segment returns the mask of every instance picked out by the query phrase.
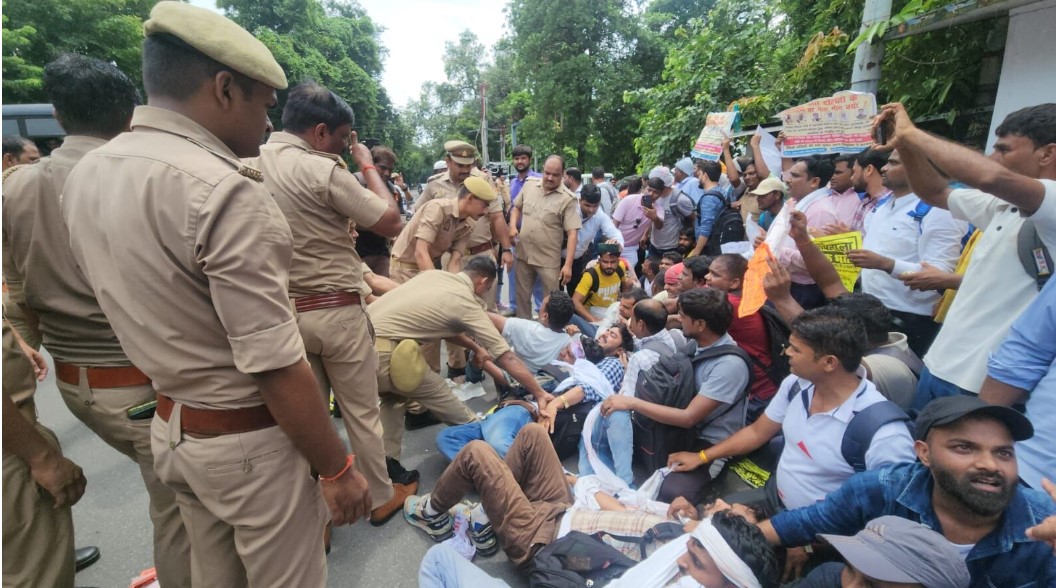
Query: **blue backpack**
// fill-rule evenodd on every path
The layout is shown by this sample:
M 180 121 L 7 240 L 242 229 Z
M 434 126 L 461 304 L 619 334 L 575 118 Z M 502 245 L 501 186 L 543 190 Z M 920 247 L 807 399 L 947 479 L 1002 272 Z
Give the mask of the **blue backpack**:
M 841 454 L 846 462 L 857 472 L 866 471 L 866 454 L 877 431 L 886 424 L 900 421 L 905 422 L 912 436 L 914 427 L 911 418 L 894 402 L 885 400 L 874 404 L 854 414 L 847 426 L 841 444 Z M 801 398 L 805 409 L 809 413 L 809 396 L 803 392 L 798 379 L 788 391 L 788 399 L 790 403 L 798 394 Z M 777 436 L 770 446 L 778 457 L 784 441 L 783 436 Z

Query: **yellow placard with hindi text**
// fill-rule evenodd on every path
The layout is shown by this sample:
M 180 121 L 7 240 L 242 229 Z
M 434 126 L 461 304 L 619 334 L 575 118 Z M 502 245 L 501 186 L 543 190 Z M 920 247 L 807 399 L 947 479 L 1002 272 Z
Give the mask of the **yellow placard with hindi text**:
M 853 291 L 854 285 L 860 274 L 861 269 L 853 264 L 847 256 L 848 251 L 862 249 L 862 233 L 857 231 L 815 238 L 814 243 L 833 265 L 838 273 L 845 288 L 849 291 Z

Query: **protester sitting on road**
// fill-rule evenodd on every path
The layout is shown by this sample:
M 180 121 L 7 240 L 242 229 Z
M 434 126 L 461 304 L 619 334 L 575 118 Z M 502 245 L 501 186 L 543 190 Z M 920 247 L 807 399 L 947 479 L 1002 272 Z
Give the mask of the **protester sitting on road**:
M 597 265 L 584 271 L 571 297 L 576 311 L 571 320 L 584 334 L 593 337 L 597 328 L 595 324 L 605 317 L 607 310 L 618 301 L 620 294 L 623 289 L 626 272 L 621 266 L 620 250 L 619 245 L 604 243 L 598 246 Z
M 644 300 L 635 305 L 632 318 L 629 325 L 630 331 L 636 338 L 636 352 L 632 354 L 628 362 L 622 385 L 618 393 L 608 398 L 634 396 L 639 378 L 659 361 L 661 357 L 674 354 L 678 349 L 666 327 L 667 314 L 662 305 L 654 300 Z M 629 412 L 624 408 L 598 418 L 591 432 L 593 449 L 604 464 L 629 486 L 635 486 L 631 465 L 633 446 L 633 434 Z M 585 475 L 594 473 L 584 440 L 580 445 L 579 474 Z
M 493 534 L 512 563 L 523 569 L 529 566 L 535 553 L 569 531 L 577 529 L 568 518 L 574 499 L 556 454 L 543 427 L 532 422 L 521 430 L 505 458 L 500 458 L 492 447 L 478 440 L 468 444 L 443 473 L 430 494 L 408 497 L 404 509 L 405 520 L 439 542 L 452 534 L 452 518 L 448 511 L 456 506 L 468 492 L 474 491 L 481 497 L 483 510 L 488 520 L 488 532 Z M 724 513 L 713 519 L 721 529 L 728 521 L 747 537 L 753 548 L 739 557 L 746 557 L 769 585 L 776 587 L 777 564 L 772 551 L 763 545 L 764 540 L 745 519 Z M 676 575 L 667 562 L 673 550 L 679 553 L 685 548 L 677 546 L 665 551 L 666 546 L 627 573 L 629 582 L 640 576 L 650 578 L 656 573 Z M 703 522 L 694 529 L 694 536 L 709 544 L 715 538 L 713 522 Z M 733 558 L 727 558 L 711 570 L 735 570 L 741 579 L 747 565 L 742 559 L 740 567 L 733 563 Z M 641 518 L 641 512 L 610 512 L 610 520 Z M 693 575 L 697 581 L 714 582 L 714 576 Z M 453 570 L 442 572 L 433 569 L 425 572 L 447 577 Z M 476 542 L 490 539 L 482 534 L 471 538 Z M 664 585 L 662 581 L 638 585 Z M 725 558 L 717 550 L 714 557 Z M 696 564 L 703 558 L 695 555 Z
M 653 300 L 663 302 L 677 298 L 682 291 L 682 277 L 684 269 L 683 263 L 679 262 L 666 270 L 663 281 L 663 291 L 653 296 Z
M 1031 438 L 1035 429 L 1024 415 L 1010 408 L 987 405 L 974 396 L 951 396 L 932 401 L 917 417 L 915 450 L 918 461 L 890 465 L 858 474 L 817 503 L 778 514 L 759 525 L 772 544 L 809 545 L 819 533 L 846 534 L 859 532 L 874 518 L 891 514 L 919 522 L 943 534 L 965 560 L 974 586 L 1051 586 L 1056 580 L 1056 557 L 1048 543 L 1025 540 L 1027 530 L 1056 513 L 1053 501 L 1043 493 L 1019 485 L 1014 443 Z
M 783 383 L 764 413 L 757 421 L 703 452 L 682 452 L 672 454 L 667 461 L 674 471 L 692 471 L 718 460 L 751 452 L 763 446 L 779 433 L 783 433 L 784 441 L 777 468 L 766 488 L 751 492 L 751 496 L 738 498 L 737 502 L 750 505 L 764 504 L 768 512 L 808 505 L 823 499 L 856 471 L 840 450 L 844 437 L 853 416 L 885 399 L 865 377 L 859 363 L 866 346 L 864 329 L 859 321 L 842 309 L 820 308 L 802 314 L 793 321 L 787 353 L 792 373 Z M 912 439 L 904 422 L 888 422 L 876 428 L 862 458 L 866 469 L 913 460 Z
M 544 298 L 540 308 L 538 321 L 503 316 L 495 313 L 488 313 L 491 322 L 533 375 L 554 360 L 570 341 L 565 329 L 573 315 L 573 306 L 570 298 L 564 291 L 556 290 Z M 515 384 L 493 361 L 484 361 L 481 369 L 467 366 L 467 382 L 482 382 L 484 373 L 491 375 L 501 396 L 509 386 Z
M 501 399 L 498 408 L 482 420 L 442 429 L 437 437 L 437 447 L 448 459 L 452 459 L 472 440 L 483 440 L 496 449 L 500 457 L 504 457 L 523 426 L 534 420 L 548 425 L 556 421 L 558 412 L 582 404 L 593 405 L 620 388 L 624 374 L 624 366 L 619 358 L 624 352 L 621 332 L 617 337 L 607 340 L 617 344 L 604 347 L 595 340 L 585 336 L 577 337 L 559 354 L 558 362 L 572 369 L 562 368 L 554 373 L 561 374 L 561 378 L 547 377 L 548 382 L 539 384 L 547 392 L 555 395 L 555 400 L 540 411 L 537 404 L 516 398 Z M 632 343 L 628 335 L 627 343 Z

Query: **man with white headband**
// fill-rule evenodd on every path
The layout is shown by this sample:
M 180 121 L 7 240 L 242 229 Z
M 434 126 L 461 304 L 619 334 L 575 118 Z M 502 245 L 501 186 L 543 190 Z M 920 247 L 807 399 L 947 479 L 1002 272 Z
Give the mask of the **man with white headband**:
M 765 543 L 765 539 L 745 518 L 724 510 L 702 521 L 689 533 L 668 543 L 645 560 L 629 570 L 619 579 L 609 584 L 609 588 L 636 588 L 665 586 L 719 588 L 776 588 L 779 584 L 779 569 L 775 554 Z
M 671 586 L 694 588 L 776 588 L 779 584 L 779 568 L 775 553 L 755 526 L 740 516 L 727 511 L 717 513 L 711 518 L 701 522 L 690 532 L 670 542 L 629 570 L 620 578 L 608 584 L 609 588 L 647 588 Z M 489 576 L 476 566 L 455 553 L 448 545 L 442 544 L 431 548 L 423 560 L 419 575 L 419 588 L 451 588 L 470 585 L 480 588 L 509 588 L 507 583 Z

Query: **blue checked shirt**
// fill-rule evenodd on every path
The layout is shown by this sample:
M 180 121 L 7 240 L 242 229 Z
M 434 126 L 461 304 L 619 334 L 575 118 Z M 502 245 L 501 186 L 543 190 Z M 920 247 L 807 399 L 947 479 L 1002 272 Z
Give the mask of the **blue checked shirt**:
M 618 359 L 611 357 L 606 357 L 596 365 L 612 386 L 614 392 L 619 391 L 624 375 L 624 368 Z M 592 387 L 588 385 L 582 385 L 584 392 L 584 398 L 583 403 L 596 403 L 603 400 L 599 393 Z

